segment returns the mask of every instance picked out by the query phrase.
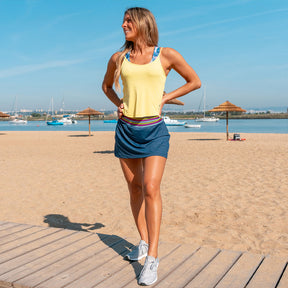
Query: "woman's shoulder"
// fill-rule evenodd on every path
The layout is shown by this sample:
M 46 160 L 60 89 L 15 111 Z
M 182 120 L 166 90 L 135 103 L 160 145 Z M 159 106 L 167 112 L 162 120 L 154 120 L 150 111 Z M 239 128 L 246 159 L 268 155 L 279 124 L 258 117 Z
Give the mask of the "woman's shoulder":
M 161 52 L 164 57 L 171 58 L 176 57 L 182 54 L 179 53 L 179 52 L 172 48 L 168 47 L 161 47 Z
M 114 62 L 115 64 L 117 60 L 117 59 L 121 53 L 121 51 L 120 53 L 119 51 L 115 53 L 110 57 L 110 61 Z

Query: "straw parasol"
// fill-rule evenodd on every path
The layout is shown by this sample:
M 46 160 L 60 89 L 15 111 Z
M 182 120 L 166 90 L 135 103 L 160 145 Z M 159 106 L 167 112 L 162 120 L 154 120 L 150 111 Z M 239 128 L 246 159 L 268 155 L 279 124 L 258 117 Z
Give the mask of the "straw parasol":
M 77 115 L 82 115 L 87 116 L 89 117 L 89 136 L 91 136 L 91 132 L 90 131 L 91 131 L 90 126 L 90 119 L 91 115 L 103 115 L 104 113 L 97 111 L 89 107 L 88 108 L 84 110 L 77 113 Z
M 214 108 L 208 111 L 211 112 L 226 112 L 226 139 L 227 141 L 229 137 L 228 128 L 228 113 L 233 111 L 234 112 L 246 112 L 246 110 L 242 109 L 243 108 L 237 106 L 233 104 L 228 101 L 227 101 Z
M 0 111 L 0 117 L 9 117 L 11 116 L 7 114 Z

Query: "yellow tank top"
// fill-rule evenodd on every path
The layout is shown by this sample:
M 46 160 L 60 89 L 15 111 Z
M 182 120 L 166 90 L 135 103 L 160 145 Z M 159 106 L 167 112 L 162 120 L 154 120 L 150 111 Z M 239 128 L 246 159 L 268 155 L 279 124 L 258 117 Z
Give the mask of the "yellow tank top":
M 159 54 L 154 61 L 142 65 L 131 63 L 124 57 L 121 68 L 121 76 L 123 87 L 123 102 L 124 106 L 123 115 L 134 118 L 138 118 L 154 116 L 159 116 L 161 102 L 165 85 L 166 75 L 161 64 L 160 57 L 161 49 Z

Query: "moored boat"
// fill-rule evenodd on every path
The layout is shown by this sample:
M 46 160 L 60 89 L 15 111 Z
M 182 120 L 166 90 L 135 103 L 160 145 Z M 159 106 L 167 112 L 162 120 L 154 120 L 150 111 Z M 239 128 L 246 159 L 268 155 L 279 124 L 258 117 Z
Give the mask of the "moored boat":
M 56 126 L 64 125 L 64 123 L 55 118 L 53 118 L 52 121 L 47 121 L 47 123 L 46 121 L 47 125 L 51 125 Z
M 187 128 L 201 128 L 201 125 L 199 124 L 185 124 L 184 127 Z
M 179 121 L 174 119 L 170 119 L 170 117 L 168 116 L 163 116 L 162 118 L 164 121 L 167 127 L 168 126 L 183 126 L 187 123 L 184 121 Z
M 11 124 L 22 125 L 26 125 L 27 124 L 27 120 L 16 118 L 8 122 Z

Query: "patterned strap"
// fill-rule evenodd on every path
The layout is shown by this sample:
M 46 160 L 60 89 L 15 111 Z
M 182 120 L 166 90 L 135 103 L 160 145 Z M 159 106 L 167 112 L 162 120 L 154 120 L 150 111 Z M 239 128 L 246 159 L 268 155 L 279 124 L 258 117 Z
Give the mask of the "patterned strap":
M 153 53 L 151 62 L 152 62 L 157 58 L 160 53 L 160 47 L 156 46 L 155 47 Z M 128 61 L 130 62 L 130 52 L 132 51 L 128 51 L 125 56 Z
M 157 57 L 160 53 L 160 47 L 155 46 L 152 58 L 151 62 L 153 62 Z

